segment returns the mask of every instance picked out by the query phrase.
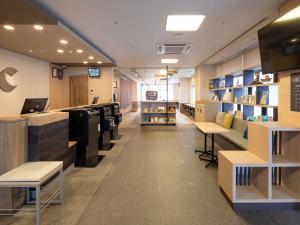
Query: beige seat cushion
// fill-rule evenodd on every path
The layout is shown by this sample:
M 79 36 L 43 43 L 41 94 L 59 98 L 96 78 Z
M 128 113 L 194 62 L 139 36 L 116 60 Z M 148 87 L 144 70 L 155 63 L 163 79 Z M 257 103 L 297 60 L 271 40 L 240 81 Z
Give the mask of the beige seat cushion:
M 216 123 L 221 126 L 223 126 L 223 124 L 225 113 L 223 112 L 218 112 L 216 118 Z

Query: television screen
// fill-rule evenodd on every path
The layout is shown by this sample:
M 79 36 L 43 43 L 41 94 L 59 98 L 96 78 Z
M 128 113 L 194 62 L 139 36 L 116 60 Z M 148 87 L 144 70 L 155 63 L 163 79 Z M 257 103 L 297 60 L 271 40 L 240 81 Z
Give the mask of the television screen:
M 258 31 L 258 34 L 260 51 L 262 67 L 263 74 L 292 70 L 300 68 L 300 17 L 296 18 L 284 21 L 277 20 Z
M 88 68 L 88 71 L 89 77 L 100 77 L 100 72 L 101 74 L 100 68 Z

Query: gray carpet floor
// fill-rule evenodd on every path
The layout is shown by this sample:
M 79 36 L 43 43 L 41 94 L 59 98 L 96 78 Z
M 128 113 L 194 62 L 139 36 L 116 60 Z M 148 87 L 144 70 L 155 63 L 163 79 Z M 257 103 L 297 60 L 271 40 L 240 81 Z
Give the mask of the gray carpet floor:
M 69 171 L 65 179 L 65 203 L 61 206 L 51 206 L 42 213 L 42 224 L 53 225 L 186 225 L 295 225 L 300 224 L 300 211 L 269 209 L 234 211 L 221 193 L 217 183 L 217 167 L 211 167 L 205 170 L 205 163 L 200 161 L 194 152 L 195 146 L 202 145 L 203 136 L 194 127 L 189 119 L 178 113 L 178 125 L 173 127 L 140 127 L 139 122 L 139 115 L 134 113 L 125 116 L 120 132 L 123 136 L 110 152 L 106 152 L 104 160 L 95 168 L 75 168 Z M 0 218 L 0 224 L 34 224 L 33 217 L 19 218 Z

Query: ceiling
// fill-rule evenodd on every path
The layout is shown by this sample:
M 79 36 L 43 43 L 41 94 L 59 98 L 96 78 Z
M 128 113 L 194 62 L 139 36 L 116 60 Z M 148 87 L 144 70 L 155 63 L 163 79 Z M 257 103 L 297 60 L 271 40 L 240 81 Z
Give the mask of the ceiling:
M 192 43 L 192 49 L 190 53 L 186 55 L 168 55 L 168 57 L 174 57 L 179 58 L 179 63 L 174 67 L 181 68 L 192 68 L 201 63 L 257 23 L 275 12 L 284 0 L 208 0 L 170 0 L 166 1 L 156 0 L 124 0 L 120 1 L 114 0 L 107 1 L 101 0 L 35 0 L 35 2 L 56 16 L 60 20 L 90 41 L 98 48 L 108 55 L 122 68 L 146 68 L 161 67 L 160 59 L 166 56 L 157 55 L 156 50 L 157 43 Z M 200 28 L 197 32 L 186 32 L 182 33 L 170 32 L 165 32 L 166 19 L 168 14 L 205 14 L 206 18 Z
M 39 59 L 47 61 L 51 63 L 72 66 L 84 66 L 83 61 L 87 61 L 86 66 L 99 66 L 98 61 L 102 62 L 101 66 L 113 66 L 111 60 L 104 55 L 65 26 L 61 23 L 30 2 L 25 0 L 1 0 L 0 17 L 0 48 L 11 50 L 23 54 Z M 14 30 L 6 30 L 1 26 L 7 24 L 14 26 Z M 36 30 L 32 27 L 36 24 L 42 25 L 43 30 Z M 59 40 L 65 40 L 68 44 L 61 44 Z M 77 53 L 76 49 L 81 49 L 83 53 Z M 95 59 L 89 59 L 88 56 L 93 56 Z M 63 53 L 59 53 L 58 50 L 63 50 Z
M 167 82 L 163 80 L 161 81 L 154 76 L 158 75 L 162 69 L 126 69 L 122 68 L 124 69 L 120 69 L 120 72 L 125 75 L 136 81 L 139 81 L 148 84 L 157 84 L 161 83 L 165 84 Z M 182 68 L 180 69 L 176 69 L 177 73 L 170 77 L 168 83 L 169 81 L 169 84 L 179 83 L 179 79 L 184 78 L 189 78 L 193 77 L 195 73 L 195 69 L 193 68 Z

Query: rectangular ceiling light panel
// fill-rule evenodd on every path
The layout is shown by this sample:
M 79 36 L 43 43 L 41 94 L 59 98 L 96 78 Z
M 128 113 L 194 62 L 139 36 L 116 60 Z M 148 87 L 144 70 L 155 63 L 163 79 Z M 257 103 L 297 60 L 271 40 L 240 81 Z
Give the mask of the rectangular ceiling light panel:
M 166 32 L 167 31 L 197 31 L 205 18 L 205 16 L 203 15 L 169 15 L 167 18 Z
M 161 63 L 166 64 L 174 64 L 178 63 L 178 59 L 161 59 Z

